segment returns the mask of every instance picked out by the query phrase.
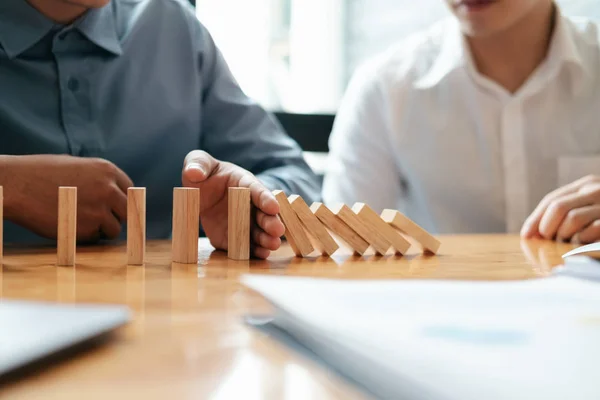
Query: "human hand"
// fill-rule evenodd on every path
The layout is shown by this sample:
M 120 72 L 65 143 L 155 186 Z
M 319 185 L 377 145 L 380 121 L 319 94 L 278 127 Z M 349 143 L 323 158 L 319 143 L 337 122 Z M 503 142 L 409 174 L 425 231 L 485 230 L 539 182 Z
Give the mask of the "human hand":
M 226 250 L 228 245 L 228 187 L 245 187 L 251 189 L 251 198 L 254 211 L 252 220 L 251 239 L 254 257 L 265 259 L 270 255 L 270 251 L 279 249 L 281 242 L 281 237 L 285 232 L 285 227 L 277 215 L 279 211 L 279 204 L 271 192 L 250 172 L 240 167 L 230 163 L 217 160 L 207 153 L 203 151 L 196 150 L 189 153 L 185 160 L 182 175 L 183 186 L 200 188 L 200 219 L 204 230 L 212 245 L 218 249 Z
M 58 204 L 58 186 L 72 186 L 78 188 L 77 223 L 77 240 L 82 241 L 95 241 L 103 237 L 111 239 L 118 237 L 121 230 L 121 222 L 127 219 L 127 188 L 134 185 L 126 174 L 111 162 L 96 158 L 84 158 L 65 155 L 30 155 L 26 156 L 4 156 L 2 162 L 1 181 L 4 187 L 6 218 L 42 236 L 49 238 L 57 238 Z
M 521 231 L 521 236 L 525 238 L 540 237 L 547 239 L 568 240 L 573 240 L 583 243 L 590 243 L 600 240 L 600 176 L 591 175 L 580 179 L 570 184 L 557 189 L 546 196 L 544 198 L 525 222 Z

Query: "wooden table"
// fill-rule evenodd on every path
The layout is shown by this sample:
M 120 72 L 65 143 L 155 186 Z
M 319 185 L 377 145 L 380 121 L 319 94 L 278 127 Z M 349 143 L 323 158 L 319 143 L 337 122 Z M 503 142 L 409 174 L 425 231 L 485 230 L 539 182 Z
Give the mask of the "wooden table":
M 414 246 L 406 257 L 389 256 L 357 258 L 346 252 L 331 259 L 319 258 L 302 259 L 292 258 L 290 248 L 284 247 L 267 261 L 240 262 L 228 260 L 223 252 L 215 252 L 206 241 L 201 241 L 199 266 L 171 264 L 170 242 L 149 242 L 146 267 L 126 266 L 125 246 L 78 248 L 76 268 L 55 267 L 55 249 L 6 249 L 5 262 L 0 275 L 0 298 L 40 300 L 64 303 L 116 303 L 129 305 L 134 311 L 134 321 L 116 333 L 108 343 L 53 366 L 0 386 L 0 398 L 5 399 L 138 399 L 157 398 L 182 399 L 277 399 L 362 398 L 363 394 L 331 371 L 248 326 L 242 320 L 243 314 L 268 310 L 268 305 L 258 296 L 239 286 L 239 276 L 247 273 L 358 279 L 363 278 L 401 279 L 414 278 L 473 279 L 491 280 L 536 278 L 548 275 L 553 267 L 561 262 L 560 255 L 571 249 L 572 245 L 536 240 L 523 242 L 517 236 L 443 236 L 441 252 L 438 256 L 421 256 Z

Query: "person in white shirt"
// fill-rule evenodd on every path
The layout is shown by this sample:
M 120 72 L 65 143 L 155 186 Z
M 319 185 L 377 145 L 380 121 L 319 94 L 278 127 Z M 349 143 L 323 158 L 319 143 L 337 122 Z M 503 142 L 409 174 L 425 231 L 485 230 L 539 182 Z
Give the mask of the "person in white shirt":
M 441 22 L 427 31 L 406 40 L 359 68 L 352 80 L 338 113 L 330 141 L 330 158 L 322 195 L 327 204 L 366 202 L 378 211 L 384 208 L 397 208 L 434 233 L 520 232 L 523 237 L 538 237 L 587 242 L 600 240 L 600 41 L 597 25 L 589 21 L 566 18 L 551 0 L 446 0 L 456 17 Z

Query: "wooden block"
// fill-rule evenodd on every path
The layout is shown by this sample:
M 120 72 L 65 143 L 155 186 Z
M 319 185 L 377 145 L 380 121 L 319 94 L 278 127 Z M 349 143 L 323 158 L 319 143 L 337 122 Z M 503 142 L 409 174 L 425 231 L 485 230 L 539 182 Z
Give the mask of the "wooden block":
M 145 261 L 146 241 L 146 188 L 128 188 L 127 217 L 127 256 L 129 265 L 143 265 Z
M 377 253 L 382 255 L 386 254 L 391 245 L 391 243 L 383 234 L 373 227 L 369 220 L 359 216 L 355 213 L 346 205 L 342 204 L 332 208 L 332 212 L 337 216 L 366 241 L 370 244 Z
M 321 221 L 316 217 L 303 199 L 297 195 L 288 196 L 288 201 L 304 226 L 309 235 L 313 237 L 317 248 L 321 253 L 323 255 L 333 255 L 340 247 L 327 230 Z
M 377 232 L 389 242 L 398 254 L 405 254 L 411 246 L 411 243 L 401 236 L 401 234 L 388 224 L 369 206 L 363 203 L 355 203 L 351 210 L 360 217 L 369 228 L 371 230 Z
M 323 204 L 315 201 L 310 208 L 313 213 L 325 226 L 328 229 L 338 236 L 353 250 L 360 255 L 364 255 L 370 244 L 360 237 L 360 236 Z
M 59 187 L 58 198 L 58 219 L 57 242 L 57 265 L 62 266 L 75 266 L 77 213 L 77 187 Z
M 232 188 L 228 189 L 228 258 L 235 260 L 249 260 L 250 256 L 251 197 L 250 188 Z
M 0 265 L 2 265 L 3 261 L 3 227 L 4 223 L 3 212 L 3 188 L 4 187 L 0 186 Z
M 423 248 L 425 250 L 435 254 L 438 252 L 441 243 L 424 229 L 403 214 L 396 210 L 387 209 L 382 212 L 381 217 L 388 224 L 400 231 L 415 239 Z
M 200 192 L 198 188 L 175 188 L 173 195 L 172 260 L 177 263 L 188 264 L 197 264 L 198 257 L 199 224 Z
M 295 212 L 292 208 L 284 192 L 280 190 L 277 190 L 272 192 L 276 198 L 280 207 L 280 216 L 286 228 L 286 237 L 295 254 L 298 256 L 306 257 L 315 250 L 299 219 Z

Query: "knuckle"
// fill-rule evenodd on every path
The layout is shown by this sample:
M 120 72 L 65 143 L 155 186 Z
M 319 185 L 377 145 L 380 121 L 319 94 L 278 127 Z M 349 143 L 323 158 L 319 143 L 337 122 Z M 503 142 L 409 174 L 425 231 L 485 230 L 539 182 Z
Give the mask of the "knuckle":
M 253 230 L 252 234 L 253 240 L 256 243 L 260 244 L 261 234 L 259 230 Z
M 554 215 L 564 215 L 568 213 L 569 209 L 566 203 L 563 201 L 558 200 L 551 203 L 549 207 L 549 211 Z
M 265 214 L 261 212 L 257 212 L 256 215 L 256 223 L 257 223 L 259 227 L 264 228 L 265 223 L 265 219 L 264 221 L 266 215 Z
M 109 161 L 104 159 L 97 158 L 94 165 L 98 172 L 98 179 L 103 181 L 107 179 L 107 178 L 112 179 L 116 174 L 117 169 L 115 165 Z
M 102 160 L 101 166 L 105 172 L 112 176 L 116 175 L 117 171 L 117 167 L 111 162 L 107 160 Z
M 549 206 L 553 201 L 555 194 L 554 192 L 550 192 L 544 196 L 540 202 L 540 204 Z
M 580 227 L 585 223 L 583 214 L 577 210 L 571 210 L 567 213 L 566 220 L 567 224 L 569 227 L 573 227 L 575 228 Z
M 111 200 L 113 195 L 113 192 L 112 185 L 108 184 L 102 184 L 98 189 L 98 198 L 101 202 L 105 204 Z
M 600 196 L 600 185 L 596 184 L 589 188 L 589 192 L 588 192 L 591 196 L 596 197 Z
M 253 178 L 248 187 L 252 192 L 254 192 L 259 195 L 259 198 L 262 197 L 264 188 L 262 184 L 257 180 Z
M 112 185 L 107 185 L 107 187 L 105 188 L 107 199 L 108 200 L 112 203 L 116 203 L 121 197 L 120 196 L 121 192 L 119 188 L 115 185 L 110 184 Z
M 95 209 L 91 214 L 91 218 L 99 227 L 100 223 L 104 220 L 105 213 L 104 212 L 99 210 L 100 209 Z
M 582 231 L 579 238 L 582 243 L 591 243 L 600 240 L 600 219 L 596 219 L 596 220 L 592 222 L 589 226 Z
M 593 174 L 589 174 L 584 177 L 584 181 L 590 183 L 596 182 L 600 181 L 600 177 L 597 175 Z

